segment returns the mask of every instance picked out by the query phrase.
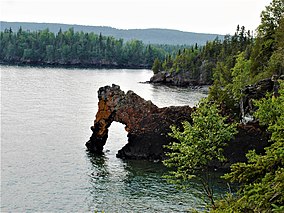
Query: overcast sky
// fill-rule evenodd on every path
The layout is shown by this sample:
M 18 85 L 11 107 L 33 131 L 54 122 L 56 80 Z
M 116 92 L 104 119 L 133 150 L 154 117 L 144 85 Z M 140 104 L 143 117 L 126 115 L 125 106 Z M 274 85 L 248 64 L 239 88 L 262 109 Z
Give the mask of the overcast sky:
M 246 26 L 246 28 L 254 31 L 260 22 L 260 13 L 273 0 L 0 0 L 0 8 L 1 6 L 0 20 L 5 21 L 34 22 L 64 23 L 69 24 L 75 24 L 99 26 L 109 26 L 122 29 L 132 29 L 161 28 L 174 29 L 191 32 L 229 34 L 233 34 L 238 24 Z

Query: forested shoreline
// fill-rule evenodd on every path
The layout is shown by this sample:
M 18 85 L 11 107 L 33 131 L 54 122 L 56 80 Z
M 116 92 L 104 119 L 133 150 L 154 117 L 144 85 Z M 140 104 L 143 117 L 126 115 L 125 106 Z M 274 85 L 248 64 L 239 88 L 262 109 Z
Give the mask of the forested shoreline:
M 25 31 L 20 28 L 16 33 L 9 29 L 5 29 L 0 35 L 0 64 L 21 65 L 54 66 L 69 67 L 75 67 L 112 68 L 151 68 L 155 58 L 163 60 L 166 54 L 174 54 L 181 48 L 188 47 L 184 45 L 160 45 L 144 44 L 138 40 L 133 40 L 125 42 L 123 39 L 117 39 L 111 36 L 103 36 L 102 34 L 75 32 L 71 27 L 68 31 L 62 32 L 61 30 L 56 34 L 47 29 L 35 32 Z
M 162 62 L 157 57 L 155 60 L 152 68 L 155 75 L 151 81 L 154 83 L 163 83 L 178 86 L 187 86 L 193 84 L 201 85 L 205 84 L 209 85 L 213 83 L 214 77 L 220 63 L 224 64 L 228 70 L 229 70 L 235 66 L 237 56 L 240 52 L 247 51 L 247 57 L 249 57 L 254 40 L 251 30 L 246 31 L 245 27 L 238 26 L 234 35 L 226 35 L 223 40 L 219 39 L 218 37 L 212 41 L 208 41 L 205 46 L 196 46 L 179 50 L 177 54 L 173 55 L 169 54 Z

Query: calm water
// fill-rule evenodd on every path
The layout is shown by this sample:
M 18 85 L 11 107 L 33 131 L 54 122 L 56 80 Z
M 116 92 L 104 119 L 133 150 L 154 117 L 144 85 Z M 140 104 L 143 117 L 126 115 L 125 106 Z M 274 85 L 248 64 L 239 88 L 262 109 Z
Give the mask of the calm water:
M 132 90 L 144 98 L 153 102 L 160 107 L 172 105 L 194 105 L 202 97 L 207 95 L 201 91 L 193 91 L 189 89 L 181 89 L 165 87 L 157 87 L 152 85 L 138 83 L 149 80 L 152 75 L 151 70 L 104 70 L 60 69 L 1 66 L 1 212 L 94 212 L 94 210 L 109 212 L 183 212 L 191 208 L 202 208 L 204 204 L 200 185 L 193 183 L 193 187 L 187 192 L 178 191 L 161 177 L 167 171 L 161 164 L 142 161 L 124 161 L 115 157 L 116 152 L 128 141 L 123 125 L 117 123 L 113 123 L 110 130 L 104 156 L 93 156 L 86 151 L 85 144 L 91 134 L 90 126 L 92 125 L 97 109 L 97 91 L 100 87 L 114 83 L 120 85 L 124 91 Z

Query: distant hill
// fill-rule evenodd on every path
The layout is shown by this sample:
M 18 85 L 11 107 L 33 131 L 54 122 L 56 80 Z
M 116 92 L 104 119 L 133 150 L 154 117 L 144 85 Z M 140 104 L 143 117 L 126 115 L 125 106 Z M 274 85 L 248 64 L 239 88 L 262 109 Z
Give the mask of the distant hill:
M 166 29 L 160 29 L 156 28 L 150 29 L 130 29 L 128 30 L 112 28 L 113 27 L 97 26 L 71 25 L 67 24 L 47 23 L 18 22 L 8 22 L 0 21 L 1 27 L 1 31 L 11 28 L 15 33 L 21 26 L 23 30 L 37 31 L 42 30 L 48 28 L 51 32 L 58 33 L 61 27 L 62 32 L 74 27 L 74 31 L 93 32 L 98 34 L 101 33 L 106 36 L 112 36 L 116 38 L 121 38 L 127 41 L 133 39 L 141 40 L 146 44 L 158 44 L 187 45 L 193 45 L 196 43 L 199 45 L 204 45 L 207 41 L 214 40 L 217 36 L 221 39 L 223 39 L 224 35 L 210 34 L 201 33 L 185 32 L 176 30 Z

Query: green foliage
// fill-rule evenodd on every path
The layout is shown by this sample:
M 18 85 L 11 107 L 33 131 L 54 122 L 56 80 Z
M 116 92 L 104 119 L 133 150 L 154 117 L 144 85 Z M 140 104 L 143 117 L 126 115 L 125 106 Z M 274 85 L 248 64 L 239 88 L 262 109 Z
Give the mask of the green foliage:
M 273 0 L 269 6 L 262 13 L 261 18 L 262 22 L 258 29 L 258 35 L 254 42 L 252 37 L 250 31 L 245 31 L 244 27 L 238 28 L 235 35 L 231 38 L 226 36 L 225 39 L 221 45 L 220 52 L 218 56 L 215 68 L 213 68 L 213 77 L 214 81 L 209 93 L 209 99 L 225 106 L 229 111 L 231 113 L 239 114 L 239 103 L 242 96 L 241 92 L 245 86 L 256 82 L 262 79 L 270 77 L 275 74 L 280 75 L 284 73 L 284 13 L 284 0 Z
M 106 37 L 101 34 L 99 35 L 92 33 L 75 32 L 73 28 L 63 32 L 60 30 L 57 34 L 51 33 L 48 29 L 36 32 L 23 31 L 21 28 L 15 33 L 7 29 L 0 33 L 0 62 L 4 63 L 31 64 L 71 65 L 89 66 L 130 67 L 146 67 L 150 68 L 156 58 L 163 60 L 166 54 L 178 48 L 178 47 L 166 45 L 144 45 L 141 41 L 135 40 L 125 42 L 121 39 L 116 39 L 110 36 Z
M 240 184 L 240 189 L 236 195 L 229 195 L 216 203 L 216 209 L 211 212 L 284 212 L 284 111 L 284 83 L 280 82 L 279 94 L 268 94 L 266 98 L 256 101 L 255 104 L 258 108 L 254 116 L 259 119 L 260 124 L 265 126 L 271 135 L 270 146 L 266 147 L 263 154 L 257 154 L 253 149 L 247 153 L 247 163 L 236 163 L 231 166 L 231 172 L 224 176 L 227 180 Z M 273 0 L 267 8 L 262 12 L 261 19 L 261 24 L 258 29 L 258 35 L 252 48 L 251 55 L 247 54 L 238 56 L 237 62 L 232 70 L 233 81 L 211 91 L 217 94 L 220 89 L 222 93 L 225 88 L 231 88 L 234 94 L 234 87 L 238 89 L 242 89 L 244 80 L 248 76 L 248 82 L 253 83 L 261 79 L 269 77 L 275 74 L 280 75 L 284 73 L 284 0 Z M 245 73 L 241 74 L 239 67 Z M 234 72 L 240 77 L 236 78 Z M 230 97 L 239 97 L 237 95 Z
M 234 113 L 238 113 L 239 103 L 241 96 L 241 90 L 251 82 L 249 77 L 250 73 L 251 63 L 248 59 L 250 55 L 250 52 L 253 41 L 250 31 L 245 31 L 244 27 L 239 28 L 238 25 L 235 35 L 231 37 L 227 35 L 220 47 L 220 52 L 217 58 L 216 66 L 213 69 L 213 77 L 214 81 L 212 86 L 210 88 L 209 95 L 209 99 L 215 101 L 220 104 L 226 106 L 226 108 L 231 109 Z
M 239 28 L 238 25 L 237 32 L 232 36 L 226 35 L 223 41 L 222 41 L 217 37 L 214 41 L 208 42 L 202 47 L 198 47 L 197 44 L 188 48 L 181 49 L 177 52 L 171 55 L 167 56 L 162 64 L 162 70 L 167 71 L 171 73 L 177 73 L 181 72 L 186 73 L 189 78 L 193 80 L 198 80 L 202 77 L 208 84 L 212 83 L 212 79 L 223 81 L 222 84 L 226 84 L 232 80 L 231 72 L 231 68 L 233 68 L 235 63 L 235 59 L 236 55 L 243 51 L 247 50 L 252 45 L 253 41 L 250 31 L 246 32 L 244 27 Z M 249 54 L 249 51 L 246 52 Z
M 183 129 L 181 130 L 175 126 L 171 126 L 172 133 L 168 134 L 178 142 L 173 142 L 169 145 L 165 147 L 170 151 L 167 153 L 168 159 L 163 161 L 164 165 L 173 169 L 170 173 L 166 176 L 171 183 L 176 184 L 184 189 L 190 185 L 189 180 L 195 178 L 203 184 L 206 194 L 211 201 L 212 205 L 214 205 L 213 192 L 211 187 L 207 179 L 209 170 L 209 163 L 215 160 L 222 162 L 226 160 L 223 154 L 223 148 L 236 132 L 236 126 L 233 124 L 226 124 L 226 117 L 222 117 L 219 113 L 217 105 L 208 102 L 208 100 L 204 100 L 199 103 L 198 108 L 191 115 L 192 123 L 186 121 L 182 123 Z
M 239 103 L 242 96 L 241 92 L 245 86 L 256 82 L 262 79 L 270 77 L 275 74 L 280 75 L 284 73 L 284 30 L 283 11 L 284 9 L 283 0 L 273 0 L 271 4 L 266 9 L 262 14 L 262 23 L 258 29 L 258 36 L 253 44 L 249 31 L 245 32 L 244 28 L 239 29 L 239 26 L 235 35 L 231 40 L 226 37 L 222 45 L 221 51 L 213 73 L 214 82 L 209 92 L 209 99 L 224 105 L 232 113 L 239 114 Z
M 232 69 L 232 83 L 227 85 L 228 89 L 231 89 L 233 94 L 233 97 L 236 102 L 238 102 L 241 98 L 243 96 L 242 93 L 243 88 L 249 84 L 250 83 L 250 79 L 249 77 L 250 75 L 251 61 L 245 59 L 245 54 L 246 53 L 242 52 L 237 57 L 235 66 Z
M 280 82 L 279 97 L 269 96 L 256 102 L 256 104 L 259 108 L 255 114 L 255 115 L 259 120 L 261 124 L 268 126 L 267 130 L 271 133 L 271 145 L 266 148 L 264 154 L 258 154 L 253 150 L 248 152 L 247 156 L 248 162 L 246 163 L 236 163 L 231 166 L 231 172 L 225 175 L 224 177 L 232 182 L 237 182 L 242 185 L 241 189 L 238 193 L 237 197 L 232 198 L 230 202 L 225 202 L 225 200 L 219 202 L 216 212 L 281 212 L 284 208 L 284 130 L 284 82 Z
M 260 100 L 255 103 L 259 108 L 255 115 L 259 120 L 262 125 L 264 125 L 268 126 L 268 131 L 273 134 L 271 136 L 271 141 L 280 142 L 284 145 L 284 81 L 280 81 L 280 87 L 278 93 L 280 94 L 274 94 L 276 95 L 269 98 Z
M 156 58 L 153 64 L 152 69 L 154 73 L 155 74 L 157 74 L 160 70 L 161 72 L 161 64 L 158 58 Z
M 283 16 L 279 21 L 279 26 L 276 28 L 275 33 L 275 50 L 272 54 L 268 63 L 268 65 L 265 70 L 265 72 L 271 75 L 275 74 L 278 75 L 283 75 L 284 73 L 284 14 Z
M 257 37 L 253 39 L 250 31 L 245 31 L 244 27 L 238 27 L 234 36 L 226 36 L 222 42 L 217 39 L 212 42 L 208 42 L 194 58 L 183 60 L 183 53 L 177 55 L 172 61 L 172 65 L 165 68 L 169 69 L 178 70 L 186 68 L 189 70 L 194 70 L 189 60 L 195 61 L 194 65 L 198 67 L 201 61 L 211 62 L 212 76 L 214 81 L 209 92 L 209 100 L 219 104 L 225 109 L 227 114 L 231 117 L 237 115 L 239 108 L 239 102 L 242 97 L 242 91 L 246 85 L 253 83 L 261 79 L 270 77 L 275 74 L 280 75 L 284 74 L 284 0 L 273 0 L 261 14 L 261 23 L 257 32 Z M 283 98 L 284 88 L 284 83 L 282 82 L 280 87 L 279 94 L 273 96 L 269 95 L 264 99 L 256 101 L 255 105 L 259 108 L 254 116 L 258 119 L 261 124 L 267 127 L 267 131 L 271 134 L 271 144 L 265 149 L 263 154 L 259 154 L 252 150 L 247 153 L 247 162 L 233 164 L 230 173 L 225 175 L 226 180 L 240 184 L 240 189 L 236 195 L 229 194 L 223 200 L 218 201 L 216 205 L 217 209 L 211 212 L 284 212 L 284 146 L 284 102 Z M 209 139 L 211 130 L 209 127 L 201 126 L 202 132 L 195 128 L 195 123 L 193 120 L 193 124 L 188 123 L 183 123 L 183 131 L 173 127 L 171 136 L 181 142 L 179 143 L 173 143 L 168 147 L 172 152 L 168 154 L 169 160 L 165 161 L 166 165 L 175 169 L 168 177 L 172 183 L 179 184 L 185 187 L 188 179 L 192 178 L 196 178 L 203 181 L 208 198 L 212 195 L 209 187 L 199 175 L 204 173 L 208 164 L 207 160 L 217 159 L 222 160 L 219 155 L 211 156 L 210 154 L 202 155 L 208 150 L 201 141 L 207 141 L 199 138 L 204 132 Z M 213 148 L 212 153 L 218 153 L 211 144 Z M 200 162 L 196 160 L 200 158 Z
M 257 32 L 258 34 L 252 54 L 252 76 L 259 75 L 263 76 L 263 72 L 267 72 L 269 73 L 278 71 L 276 70 L 267 69 L 274 51 L 275 51 L 280 47 L 277 47 L 279 41 L 276 39 L 277 35 L 276 35 L 281 23 L 284 15 L 284 0 L 273 0 L 266 8 L 261 14 L 261 23 L 258 28 Z M 283 52 L 283 41 L 281 47 Z M 282 24 L 282 34 L 283 32 L 283 22 Z M 260 76 L 255 79 L 260 79 Z M 283 33 L 282 36 L 283 38 Z
M 184 51 L 179 53 L 172 62 L 172 67 L 171 65 L 170 70 L 178 72 L 178 71 L 183 70 L 181 71 L 190 70 L 192 74 L 193 76 L 194 74 L 194 68 L 195 70 L 194 63 L 194 57 L 195 59 L 198 53 L 198 49 L 197 51 L 193 51 L 190 49 L 184 49 Z
M 258 37 L 260 37 L 271 36 L 279 25 L 280 20 L 283 18 L 284 5 L 284 1 L 282 0 L 274 0 L 269 4 L 271 5 L 266 6 L 265 10 L 261 12 L 261 23 L 258 28 Z

